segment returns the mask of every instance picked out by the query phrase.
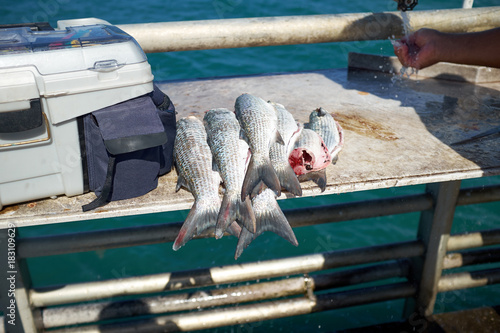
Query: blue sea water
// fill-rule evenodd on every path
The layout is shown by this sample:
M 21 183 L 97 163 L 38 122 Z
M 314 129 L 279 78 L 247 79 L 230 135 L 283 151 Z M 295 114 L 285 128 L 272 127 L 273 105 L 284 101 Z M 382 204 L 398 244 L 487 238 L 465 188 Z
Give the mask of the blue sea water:
M 149 0 L 143 1 L 53 0 L 21 1 L 2 3 L 0 11 L 0 24 L 40 21 L 48 21 L 55 27 L 57 20 L 90 17 L 96 17 L 118 24 L 251 17 L 392 11 L 397 7 L 393 0 L 308 1 L 302 0 L 295 1 L 189 0 L 183 1 Z M 363 42 L 335 43 L 163 53 L 147 55 L 157 81 L 207 77 L 310 70 L 347 67 L 347 53 L 353 51 L 389 55 L 393 53 L 390 41 L 367 41 Z M 236 243 L 234 238 L 226 237 L 220 240 L 208 239 L 193 241 L 177 252 L 172 252 L 171 243 L 33 259 L 28 261 L 34 286 L 108 279 L 221 265 L 234 264 L 233 254 Z M 237 262 L 260 260 L 415 239 L 419 214 L 413 213 L 401 215 L 298 228 L 294 230 L 300 245 L 295 248 L 274 234 L 266 233 L 256 239 Z M 328 331 L 401 319 L 403 302 L 395 301 L 352 308 L 215 330 L 222 332 L 266 331 L 270 330 L 299 331 L 310 329 Z M 187 215 L 186 211 L 70 223 L 54 226 L 31 227 L 20 230 L 21 237 L 89 230 L 113 228 L 134 225 L 182 221 Z M 457 208 L 453 232 L 489 229 L 500 226 L 500 210 L 498 202 Z M 499 286 L 493 286 L 466 291 L 445 293 L 439 296 L 436 309 L 440 312 L 497 303 L 500 298 Z M 282 208 L 381 198 L 385 196 L 424 192 L 424 186 L 409 187 L 279 201 Z M 462 0 L 421 1 L 415 10 L 460 8 Z M 464 181 L 464 186 L 477 186 L 500 183 L 499 176 L 481 179 Z M 500 0 L 475 1 L 475 7 L 500 5 Z

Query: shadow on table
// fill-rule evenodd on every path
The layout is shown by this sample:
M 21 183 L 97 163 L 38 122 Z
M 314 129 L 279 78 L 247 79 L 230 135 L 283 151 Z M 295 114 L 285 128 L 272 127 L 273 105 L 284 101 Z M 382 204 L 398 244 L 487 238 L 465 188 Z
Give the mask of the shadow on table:
M 347 79 L 343 88 L 355 90 L 389 100 L 398 100 L 401 107 L 410 107 L 414 109 L 429 132 L 446 145 L 465 158 L 475 163 L 483 170 L 500 165 L 500 134 L 489 135 L 483 139 L 464 144 L 455 144 L 455 143 L 491 129 L 500 126 L 500 91 L 483 85 L 477 85 L 465 82 L 465 78 L 448 73 L 442 73 L 433 78 L 411 79 L 393 74 L 364 70 L 349 70 Z M 330 77 L 333 81 L 338 81 L 338 78 Z

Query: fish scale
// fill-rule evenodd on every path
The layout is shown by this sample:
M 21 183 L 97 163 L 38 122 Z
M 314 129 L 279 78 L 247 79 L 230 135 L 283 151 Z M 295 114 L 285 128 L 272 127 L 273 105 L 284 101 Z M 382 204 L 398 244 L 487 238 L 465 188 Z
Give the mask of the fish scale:
M 176 190 L 177 192 L 182 186 L 189 190 L 196 199 L 173 245 L 173 249 L 177 250 L 193 237 L 210 227 L 215 227 L 217 220 L 217 216 L 219 212 L 220 202 L 218 191 L 220 180 L 218 173 L 213 171 L 212 166 L 212 155 L 208 145 L 206 133 L 202 122 L 198 119 L 194 117 L 187 117 L 177 121 L 177 131 L 174 146 L 174 154 L 178 179 Z
M 206 129 L 208 142 L 221 177 L 224 183 L 225 190 L 217 222 L 216 231 L 216 237 L 220 238 L 229 225 L 235 220 L 241 223 L 244 227 L 252 232 L 255 232 L 255 219 L 249 197 L 241 201 L 241 190 L 245 174 L 246 157 L 248 154 L 248 146 L 246 142 L 240 138 L 240 134 L 241 128 L 233 112 L 223 108 L 209 110 L 204 117 L 204 124 Z
M 239 137 L 240 127 L 234 115 L 234 113 L 226 109 L 215 109 L 208 111 L 204 118 L 204 122 L 207 132 L 208 142 L 214 157 L 217 162 L 218 169 L 226 185 L 226 191 L 238 191 L 237 186 L 241 187 L 243 181 L 244 175 L 239 172 L 231 172 L 234 168 L 240 164 L 239 151 Z
M 288 158 L 302 130 L 297 124 L 291 113 L 287 111 L 283 105 L 278 103 L 268 102 L 270 104 L 275 108 L 278 120 L 278 130 L 285 144 L 284 145 L 277 142 L 273 143 L 270 148 L 270 156 L 271 162 L 278 176 L 281 186 L 289 192 L 296 196 L 302 196 L 302 190 L 298 179 L 289 163 Z
M 321 107 L 313 111 L 312 111 L 309 117 L 309 122 L 306 127 L 318 133 L 323 140 L 333 160 L 338 154 L 343 146 L 343 131 L 339 123 L 324 109 Z
M 269 158 L 270 145 L 277 140 L 283 141 L 277 130 L 277 119 L 276 112 L 272 106 L 260 98 L 247 94 L 243 94 L 236 99 L 235 106 L 235 113 L 248 143 L 252 154 L 243 183 L 241 196 L 242 200 L 253 191 L 254 188 L 262 181 L 279 196 L 281 193 L 281 189 L 278 177 L 273 167 Z
M 174 152 L 179 170 L 195 199 L 199 197 L 203 198 L 207 197 L 218 198 L 218 185 L 220 181 L 217 173 L 212 170 L 212 157 L 210 149 L 207 143 L 207 137 L 202 123 L 196 117 L 189 118 L 178 120 L 177 129 L 179 133 L 176 137 Z

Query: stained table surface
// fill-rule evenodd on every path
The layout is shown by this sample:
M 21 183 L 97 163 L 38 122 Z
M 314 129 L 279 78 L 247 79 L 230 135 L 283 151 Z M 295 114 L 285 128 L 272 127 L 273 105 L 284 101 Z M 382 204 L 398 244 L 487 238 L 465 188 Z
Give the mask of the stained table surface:
M 482 177 L 500 174 L 500 135 L 494 135 L 472 143 L 457 145 L 452 144 L 500 125 L 500 82 L 472 84 L 465 82 L 430 78 L 414 75 L 410 79 L 378 71 L 362 70 L 332 69 L 322 71 L 216 78 L 184 81 L 158 82 L 159 87 L 171 98 L 176 107 L 178 119 L 190 115 L 202 118 L 207 109 L 223 107 L 234 110 L 234 101 L 241 93 L 249 93 L 284 105 L 294 116 L 298 122 L 305 123 L 311 111 L 319 107 L 329 111 L 344 129 L 345 142 L 336 164 L 327 168 L 327 187 L 323 194 L 313 182 L 302 183 L 304 196 L 313 196 Z M 160 178 L 158 188 L 139 198 L 113 202 L 92 212 L 82 212 L 80 207 L 96 198 L 93 193 L 72 197 L 61 196 L 56 199 L 48 199 L 4 207 L 0 214 L 0 228 L 6 228 L 9 222 L 22 226 L 35 225 L 188 209 L 193 201 L 191 194 L 183 190 L 175 193 L 176 175 L 175 170 Z M 454 71 L 453 76 L 458 79 L 460 74 Z M 288 193 L 284 192 L 280 198 L 286 198 Z

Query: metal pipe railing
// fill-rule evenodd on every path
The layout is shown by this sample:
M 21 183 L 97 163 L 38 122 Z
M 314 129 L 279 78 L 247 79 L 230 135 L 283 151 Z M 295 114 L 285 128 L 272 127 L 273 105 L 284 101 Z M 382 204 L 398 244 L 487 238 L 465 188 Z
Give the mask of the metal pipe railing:
M 87 333 L 110 333 L 149 332 L 166 332 L 189 331 L 213 328 L 230 325 L 245 324 L 260 321 L 299 315 L 365 304 L 410 297 L 415 294 L 415 288 L 412 284 L 405 282 L 341 292 L 321 294 L 313 297 L 299 297 L 272 301 L 211 310 L 169 315 L 139 320 L 126 321 L 120 323 L 83 326 L 75 328 L 55 330 L 50 332 L 57 333 L 68 333 L 72 332 Z
M 119 318 L 201 309 L 217 306 L 232 305 L 273 299 L 296 295 L 310 295 L 313 291 L 317 291 L 398 277 L 407 277 L 409 273 L 409 264 L 407 260 L 395 261 L 332 273 L 283 279 L 269 282 L 256 283 L 226 288 L 219 288 L 191 293 L 181 293 L 150 297 L 131 300 L 108 302 L 102 302 L 43 309 L 42 314 L 44 328 L 51 328 L 68 325 L 83 324 Z
M 30 291 L 31 306 L 40 307 L 130 295 L 143 294 L 237 282 L 297 274 L 306 274 L 310 272 L 345 266 L 395 259 L 421 256 L 424 252 L 424 245 L 419 241 L 374 246 L 372 247 L 330 252 L 242 265 L 235 265 L 114 280 L 41 288 Z M 58 254 L 58 251 L 67 251 L 76 245 L 78 250 L 95 250 L 101 246 L 111 247 L 150 244 L 152 239 L 163 242 L 173 240 L 180 225 L 176 223 L 91 232 L 77 235 L 63 235 L 20 240 L 19 252 L 28 257 L 36 251 L 38 255 Z M 433 206 L 433 200 L 427 193 L 375 200 L 367 202 L 353 202 L 345 204 L 326 205 L 321 207 L 287 210 L 288 217 L 294 227 L 305 225 L 359 219 L 361 218 L 430 210 Z M 58 327 L 62 322 L 81 323 L 89 323 L 98 319 L 103 321 L 103 312 L 112 319 L 123 311 L 130 314 L 135 311 L 140 317 L 142 311 L 153 314 L 182 310 L 182 302 L 188 300 L 188 292 L 176 295 L 149 297 L 138 299 L 121 307 L 119 302 L 89 304 L 93 311 L 77 311 L 77 306 L 72 305 L 46 310 L 47 327 Z M 261 292 L 275 290 L 265 297 L 284 297 L 317 290 L 331 286 L 331 276 L 322 274 L 311 279 L 302 277 L 285 279 L 261 286 Z M 462 189 L 456 202 L 461 205 L 492 201 L 500 199 L 500 186 Z M 473 245 L 481 246 L 498 243 L 500 230 L 480 232 L 476 237 L 451 236 L 447 248 L 469 248 L 473 238 Z M 197 304 L 184 302 L 185 310 L 194 306 L 199 307 L 205 302 L 210 306 L 254 301 L 261 300 L 256 292 L 253 296 L 232 301 L 230 296 L 222 300 L 196 298 Z M 478 257 L 482 252 L 470 251 L 461 255 L 466 258 L 460 264 L 473 264 L 485 261 Z M 45 245 L 58 242 L 54 238 L 63 241 L 62 249 Z M 165 303 L 165 297 L 180 307 L 176 310 Z M 353 278 L 358 270 L 348 270 L 344 274 Z M 456 260 L 444 265 L 444 268 L 457 267 Z M 233 294 L 237 294 L 244 286 L 233 289 Z M 164 304 L 155 309 L 150 304 Z M 230 292 L 232 288 L 225 288 L 224 292 Z M 87 318 L 82 317 L 82 313 L 87 313 Z M 361 273 L 357 278 L 364 280 Z
M 461 189 L 459 195 L 457 202 L 457 206 L 469 205 L 492 202 L 500 200 L 500 185 L 487 185 L 489 186 L 474 187 Z
M 66 234 L 53 236 L 33 237 L 20 239 L 18 243 L 18 256 L 22 258 L 37 257 L 124 247 L 170 242 L 174 241 L 183 222 L 171 223 L 112 229 Z M 432 199 L 425 194 L 419 194 L 367 201 L 363 201 L 341 204 L 335 204 L 295 209 L 284 210 L 284 214 L 292 227 L 304 226 L 332 222 L 337 222 L 378 216 L 400 214 L 424 210 L 432 207 Z M 213 232 L 206 232 L 196 238 L 213 237 Z
M 107 249 L 169 242 L 173 242 L 183 222 L 150 225 L 66 234 L 52 236 L 21 238 L 18 242 L 18 256 L 22 258 L 37 257 Z M 285 215 L 293 228 L 297 227 L 323 223 L 344 221 L 389 215 L 401 214 L 426 210 L 432 208 L 432 199 L 427 193 L 389 198 L 340 204 L 335 204 L 304 208 L 284 210 Z M 500 185 L 461 189 L 458 199 L 457 205 L 467 205 L 500 200 Z M 200 237 L 212 237 L 213 233 L 203 233 Z
M 381 13 L 364 13 L 321 15 L 252 18 L 172 22 L 118 25 L 118 27 L 134 37 L 146 53 L 210 49 L 249 47 L 279 45 L 337 42 L 369 40 L 377 40 L 398 37 L 403 34 L 401 13 L 397 12 L 383 12 Z M 412 27 L 416 29 L 426 27 L 448 32 L 465 32 L 473 30 L 484 30 L 500 26 L 500 7 L 485 7 L 481 8 L 416 11 L 410 14 Z
M 483 264 L 487 263 L 500 262 L 500 246 L 495 248 L 490 248 L 474 250 L 452 253 L 448 253 L 444 258 L 443 265 L 443 269 L 448 269 L 455 268 L 472 265 Z
M 441 277 L 438 283 L 438 291 L 443 292 L 456 290 L 470 288 L 479 287 L 488 285 L 500 283 L 500 268 L 494 268 L 496 269 L 481 270 L 468 272 L 464 272 L 444 275 Z
M 339 267 L 414 257 L 421 255 L 425 252 L 422 243 L 418 241 L 411 241 L 398 243 L 336 251 L 279 259 L 200 269 L 190 271 L 159 274 L 94 282 L 45 287 L 30 290 L 30 299 L 33 306 L 39 307 L 86 301 L 119 296 L 160 292 L 205 286 L 231 283 L 306 273 Z
M 482 231 L 450 236 L 448 240 L 447 247 L 448 252 L 473 248 L 487 246 L 491 245 L 500 244 L 500 229 L 492 229 L 490 230 Z

